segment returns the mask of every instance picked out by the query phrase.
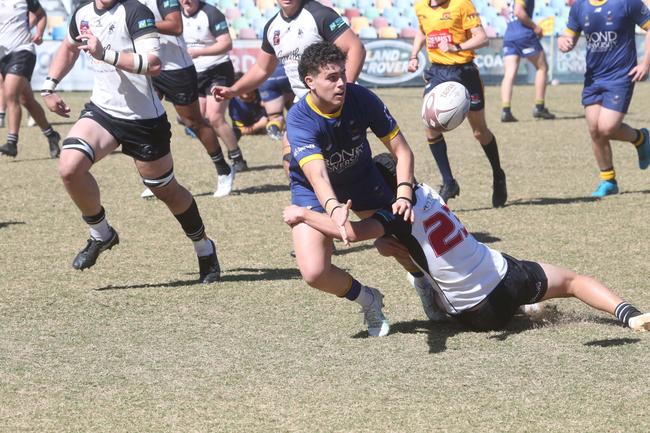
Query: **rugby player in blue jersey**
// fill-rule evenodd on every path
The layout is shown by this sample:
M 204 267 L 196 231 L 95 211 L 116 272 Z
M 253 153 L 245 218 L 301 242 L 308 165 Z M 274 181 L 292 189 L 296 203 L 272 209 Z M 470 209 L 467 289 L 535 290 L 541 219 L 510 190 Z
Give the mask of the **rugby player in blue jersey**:
M 308 92 L 289 112 L 287 118 L 287 131 L 292 156 L 289 167 L 292 204 L 326 213 L 345 235 L 344 225 L 348 219 L 348 207 L 343 204 L 352 199 L 352 210 L 360 217 L 368 217 L 381 207 L 390 206 L 393 212 L 405 219 L 410 219 L 413 187 L 413 155 L 395 120 L 378 97 L 363 87 L 346 82 L 346 56 L 334 43 L 323 41 L 306 47 L 299 62 L 298 73 Z M 347 272 L 331 264 L 331 257 L 333 249 L 332 238 L 301 222 L 291 227 L 297 263 L 304 280 L 312 287 L 361 304 L 370 337 L 388 335 L 389 325 L 382 311 L 383 296 L 379 290 L 362 285 Z M 366 133 L 369 127 L 397 159 L 397 198 L 374 165 Z
M 540 41 L 543 34 L 542 28 L 532 20 L 535 6 L 535 0 L 508 0 L 508 25 L 503 40 L 504 75 L 501 85 L 502 111 L 501 116 L 501 122 L 514 122 L 518 120 L 512 115 L 511 106 L 513 87 L 521 57 L 525 58 L 536 68 L 535 83 L 535 107 L 533 111 L 533 117 L 539 119 L 554 119 L 555 117 L 545 106 L 545 97 L 548 74 L 548 66 L 545 53 Z
M 646 31 L 644 54 L 642 60 L 638 63 L 635 40 L 635 25 L 647 30 L 650 26 L 650 11 L 641 0 L 577 0 L 571 7 L 565 36 L 558 39 L 558 46 L 563 53 L 573 49 L 581 33 L 585 34 L 587 44 L 586 69 L 582 99 L 595 157 L 600 170 L 600 183 L 591 196 L 600 197 L 618 193 L 619 189 L 617 184 L 610 140 L 628 141 L 634 144 L 637 150 L 640 169 L 646 169 L 650 164 L 650 137 L 647 128 L 635 129 L 622 122 L 632 97 L 635 82 L 647 79 L 650 68 L 650 33 Z

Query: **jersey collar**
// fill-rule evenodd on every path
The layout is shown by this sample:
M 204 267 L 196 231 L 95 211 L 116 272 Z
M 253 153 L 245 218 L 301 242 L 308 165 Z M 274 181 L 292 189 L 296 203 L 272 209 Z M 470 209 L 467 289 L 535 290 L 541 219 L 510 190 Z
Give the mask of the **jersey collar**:
M 600 6 L 604 5 L 607 1 L 608 0 L 589 0 L 590 5 L 595 6 Z
M 317 114 L 325 118 L 330 119 L 338 118 L 341 114 L 343 107 L 343 103 L 341 106 L 336 112 L 332 113 L 323 113 L 313 102 L 311 98 L 311 94 L 307 94 L 305 98 L 306 101 L 309 107 Z

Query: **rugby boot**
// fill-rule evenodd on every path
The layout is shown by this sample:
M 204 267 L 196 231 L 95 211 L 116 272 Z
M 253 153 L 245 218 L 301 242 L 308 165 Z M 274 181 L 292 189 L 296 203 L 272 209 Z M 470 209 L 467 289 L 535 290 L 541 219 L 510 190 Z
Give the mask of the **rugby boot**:
M 439 308 L 436 303 L 434 290 L 429 281 L 424 277 L 416 278 L 411 274 L 407 272 L 407 279 L 414 289 L 420 298 L 424 312 L 430 321 L 439 323 L 442 322 L 448 322 L 450 319 L 446 312 Z
M 12 157 L 16 157 L 17 155 L 17 147 L 16 143 L 7 142 L 4 146 L 0 146 L 0 154 Z
M 266 127 L 267 135 L 271 138 L 275 140 L 281 140 L 283 135 L 281 130 L 279 126 L 275 123 L 271 123 Z
M 544 108 L 538 109 L 539 108 L 534 108 L 533 113 L 533 118 L 537 119 L 552 120 L 556 118 L 556 116 L 552 113 L 545 107 Z
M 455 179 L 450 183 L 445 183 L 441 185 L 439 190 L 439 194 L 445 203 L 449 201 L 448 200 L 457 196 L 460 194 L 460 189 L 459 185 Z
M 220 267 L 219 262 L 217 257 L 216 248 L 214 242 L 210 239 L 213 249 L 213 253 L 209 255 L 205 256 L 199 256 L 198 258 L 200 274 L 199 277 L 199 281 L 206 284 L 220 281 Z
M 367 289 L 371 291 L 373 295 L 373 301 L 369 306 L 363 307 L 361 311 L 364 316 L 364 324 L 367 324 L 368 328 L 368 333 L 370 337 L 381 337 L 385 336 L 389 333 L 390 327 L 389 322 L 382 312 L 383 302 L 383 294 L 377 289 L 368 286 Z M 362 286 L 362 291 L 367 288 Z
M 604 180 L 599 183 L 599 184 L 595 191 L 591 195 L 592 197 L 601 198 L 609 195 L 618 194 L 619 190 L 617 183 L 612 182 Z
M 502 111 L 501 116 L 501 122 L 503 123 L 507 123 L 518 122 L 518 118 L 517 120 L 510 111 Z
M 645 170 L 650 164 L 650 134 L 647 128 L 641 128 L 640 131 L 643 136 L 643 142 L 635 149 L 637 149 L 639 164 L 640 169 Z
M 493 177 L 493 185 L 492 204 L 494 208 L 503 207 L 507 200 L 507 193 L 506 176 L 504 170 L 499 170 Z
M 59 157 L 60 153 L 59 143 L 61 139 L 60 133 L 54 131 L 47 137 L 49 148 L 50 158 L 55 159 Z
M 72 265 L 74 269 L 81 270 L 92 267 L 95 264 L 100 253 L 106 250 L 110 250 L 114 246 L 119 244 L 119 237 L 117 232 L 111 227 L 111 236 L 108 240 L 104 241 L 92 238 L 88 239 L 86 247 L 80 252 L 77 255 L 73 261 Z
M 242 159 L 235 160 L 232 162 L 232 166 L 231 166 L 234 171 L 239 172 L 247 171 L 248 170 L 248 166 L 246 161 L 242 158 Z
M 630 318 L 628 322 L 628 325 L 632 330 L 644 332 L 646 331 L 650 331 L 650 313 L 646 313 Z

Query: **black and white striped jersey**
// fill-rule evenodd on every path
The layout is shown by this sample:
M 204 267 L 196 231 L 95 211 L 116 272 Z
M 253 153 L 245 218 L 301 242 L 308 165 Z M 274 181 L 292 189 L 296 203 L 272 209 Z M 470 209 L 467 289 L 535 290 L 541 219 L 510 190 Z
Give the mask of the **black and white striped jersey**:
M 186 16 L 183 12 L 184 37 L 188 48 L 201 48 L 213 45 L 218 36 L 229 33 L 229 28 L 225 17 L 222 12 L 213 6 L 200 2 L 199 8 L 195 14 L 191 16 Z M 197 72 L 202 72 L 213 66 L 226 62 L 230 60 L 228 53 L 224 53 L 219 55 L 197 57 L 193 59 Z
M 333 42 L 345 31 L 349 28 L 345 21 L 332 9 L 314 0 L 306 0 L 298 13 L 292 17 L 284 17 L 280 11 L 268 21 L 264 28 L 262 46 L 262 50 L 275 56 L 284 66 L 286 74 L 290 81 L 293 91 L 297 98 L 304 96 L 308 91 L 300 79 L 298 72 L 298 64 L 304 51 L 309 46 L 322 40 Z
M 160 58 L 162 62 L 162 70 L 166 71 L 173 70 L 183 69 L 193 65 L 192 60 L 187 51 L 187 48 L 183 36 L 164 35 L 160 32 Z M 178 0 L 138 0 L 151 10 L 154 16 L 156 22 L 162 21 L 169 13 L 176 12 L 181 12 Z
M 135 50 L 134 39 L 153 33 L 157 35 L 153 13 L 137 0 L 118 0 L 111 9 L 97 10 L 94 2 L 82 4 L 73 14 L 70 22 L 68 39 L 77 46 L 81 43 L 75 38 L 90 30 L 101 42 L 103 47 L 123 53 L 133 53 Z M 147 119 L 160 117 L 164 112 L 149 76 L 127 72 L 111 65 L 88 56 L 89 65 L 95 73 L 91 101 L 101 109 L 112 116 L 125 119 Z
M 0 0 L 0 58 L 12 52 L 27 50 L 31 52 L 35 52 L 34 44 L 31 42 L 32 38 L 30 32 L 28 18 L 28 12 L 35 12 L 41 8 L 38 0 Z

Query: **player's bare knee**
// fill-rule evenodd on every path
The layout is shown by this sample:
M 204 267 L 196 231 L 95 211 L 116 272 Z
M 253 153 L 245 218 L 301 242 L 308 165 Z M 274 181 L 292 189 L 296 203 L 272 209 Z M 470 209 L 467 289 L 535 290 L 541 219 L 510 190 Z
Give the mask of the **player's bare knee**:
M 319 284 L 322 280 L 326 270 L 319 266 L 308 265 L 300 268 L 300 271 L 304 281 L 312 287 L 317 288 L 319 287 Z
M 481 143 L 484 143 L 487 139 L 491 135 L 489 130 L 487 129 L 474 129 L 473 132 L 474 138 Z
M 606 125 L 599 125 L 598 128 L 598 133 L 601 137 L 610 138 L 613 136 L 619 127 L 619 125 L 613 125 L 610 124 Z
M 77 137 L 67 137 L 62 143 L 61 149 L 62 151 L 58 168 L 60 177 L 66 182 L 72 182 L 78 176 L 85 174 L 95 161 L 95 151 L 89 143 L 82 139 Z M 84 157 L 91 165 L 81 164 Z M 82 156 L 81 160 L 78 156 Z

